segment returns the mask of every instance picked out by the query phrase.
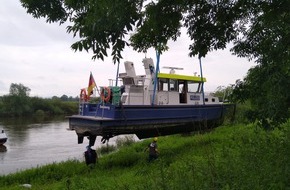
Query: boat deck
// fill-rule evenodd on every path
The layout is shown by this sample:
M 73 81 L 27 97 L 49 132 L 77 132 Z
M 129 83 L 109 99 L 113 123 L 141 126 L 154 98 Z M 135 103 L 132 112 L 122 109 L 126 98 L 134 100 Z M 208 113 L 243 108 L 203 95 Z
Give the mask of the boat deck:
M 69 118 L 75 118 L 79 119 L 94 120 L 98 121 L 102 120 L 111 121 L 109 120 L 113 120 L 115 119 L 111 118 L 96 116 L 89 116 L 77 115 L 74 115 L 66 117 Z

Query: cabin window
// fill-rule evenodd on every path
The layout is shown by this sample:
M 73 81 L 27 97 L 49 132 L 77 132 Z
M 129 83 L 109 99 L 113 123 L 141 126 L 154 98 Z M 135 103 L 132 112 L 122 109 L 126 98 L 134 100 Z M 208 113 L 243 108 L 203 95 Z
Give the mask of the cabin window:
M 168 91 L 169 84 L 168 83 L 168 79 L 166 79 L 160 78 L 159 81 L 158 90 L 161 91 Z
M 194 93 L 198 92 L 202 91 L 200 90 L 201 88 L 201 83 L 197 83 L 193 81 L 188 81 L 188 92 L 196 92 Z
M 178 87 L 177 83 L 177 80 L 171 79 L 169 79 L 170 91 L 177 91 L 177 85 Z
M 184 93 L 184 95 L 187 91 L 187 81 L 179 80 L 178 83 L 178 87 L 179 93 Z
M 208 102 L 208 98 L 205 98 L 205 102 Z
M 215 102 L 215 98 L 212 98 L 212 102 Z

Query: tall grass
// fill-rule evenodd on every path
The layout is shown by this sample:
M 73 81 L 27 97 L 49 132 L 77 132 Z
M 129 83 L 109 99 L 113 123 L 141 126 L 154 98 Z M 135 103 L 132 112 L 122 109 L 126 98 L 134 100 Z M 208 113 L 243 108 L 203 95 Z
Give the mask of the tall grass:
M 290 158 L 289 154 L 290 146 L 290 122 L 281 126 L 281 129 L 276 129 L 272 131 L 265 131 L 253 124 L 245 126 L 244 125 L 226 126 L 220 127 L 209 133 L 190 136 L 183 136 L 177 135 L 164 137 L 160 137 L 158 143 L 160 154 L 159 158 L 155 162 L 147 163 L 147 154 L 143 150 L 151 140 L 146 140 L 134 143 L 129 146 L 124 146 L 116 152 L 102 156 L 94 169 L 87 168 L 83 162 L 75 161 L 69 161 L 58 164 L 54 164 L 18 173 L 0 177 L 1 189 L 19 189 L 19 184 L 28 183 L 32 184 L 32 189 L 141 189 L 173 189 L 280 189 L 290 189 Z
M 103 145 L 96 150 L 98 154 L 99 155 L 101 156 L 115 151 L 125 146 L 129 146 L 135 142 L 134 136 L 132 135 L 127 135 L 123 136 L 117 137 L 115 144 L 112 145 L 108 144 L 109 143 Z

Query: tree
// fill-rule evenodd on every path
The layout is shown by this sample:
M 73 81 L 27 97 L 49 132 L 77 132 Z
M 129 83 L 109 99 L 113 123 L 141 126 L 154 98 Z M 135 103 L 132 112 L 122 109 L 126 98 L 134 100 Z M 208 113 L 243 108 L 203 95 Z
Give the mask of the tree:
M 233 92 L 233 96 L 236 101 L 243 102 L 250 100 L 252 107 L 251 111 L 248 115 L 248 119 L 252 121 L 259 120 L 261 125 L 266 128 L 269 128 L 273 126 L 276 126 L 280 123 L 285 121 L 289 118 L 290 96 L 289 92 L 290 86 L 290 81 L 289 70 L 285 69 L 285 65 L 282 63 L 278 64 L 272 64 L 266 67 L 262 65 L 259 65 L 249 70 L 247 75 L 243 81 L 238 81 L 235 85 Z
M 11 83 L 9 93 L 9 95 L 22 96 L 29 96 L 29 94 L 31 90 L 31 89 L 27 87 L 20 83 L 19 84 L 13 83 Z
M 289 22 L 290 18 L 290 0 L 253 0 L 249 1 L 243 0 L 157 0 L 152 1 L 138 0 L 110 0 L 87 1 L 73 0 L 41 0 L 37 1 L 21 0 L 22 6 L 26 8 L 28 13 L 36 18 L 45 17 L 47 22 L 57 22 L 62 24 L 68 21 L 73 25 L 67 26 L 67 32 L 79 36 L 80 40 L 71 45 L 73 50 L 93 50 L 93 59 L 98 58 L 103 59 L 111 48 L 114 62 L 119 62 L 122 57 L 121 53 L 125 46 L 132 46 L 135 51 L 144 52 L 153 47 L 161 53 L 167 49 L 166 45 L 169 40 L 176 40 L 180 35 L 180 31 L 182 27 L 186 28 L 188 35 L 192 42 L 189 47 L 189 56 L 204 57 L 210 51 L 225 48 L 231 41 L 234 46 L 231 51 L 238 56 L 256 60 L 257 67 L 249 71 L 249 75 L 244 80 L 235 85 L 237 97 L 251 99 L 256 111 L 268 114 L 259 114 L 258 119 L 266 119 L 282 121 L 289 117 L 289 82 L 289 70 L 290 50 L 289 46 L 290 30 Z M 265 111 L 268 109 L 280 111 L 275 114 Z M 262 102 L 272 105 L 266 107 Z M 279 115 L 281 111 L 288 114 Z M 128 40 L 128 34 L 133 33 Z M 270 93 L 275 88 L 276 93 Z M 245 98 L 240 96 L 246 94 Z M 285 102 L 285 106 L 280 106 Z
M 235 85 L 230 85 L 226 87 L 224 86 L 218 86 L 214 93 L 212 94 L 220 99 L 219 100 L 219 101 L 228 102 L 233 102 L 231 95 L 232 97 L 233 87 Z
M 37 1 L 25 0 L 21 0 L 22 6 L 27 9 L 27 12 L 36 18 L 45 17 L 47 22 L 57 22 L 62 24 L 68 21 L 71 25 L 67 27 L 67 32 L 79 37 L 81 39 L 72 45 L 72 49 L 77 50 L 92 50 L 94 54 L 93 59 L 98 58 L 102 59 L 106 56 L 109 49 L 112 48 L 112 54 L 114 62 L 118 62 L 122 57 L 121 53 L 126 45 L 131 46 L 138 51 L 145 51 L 152 47 L 156 49 L 160 52 L 165 51 L 168 40 L 176 40 L 180 35 L 180 31 L 181 27 L 185 27 L 189 36 L 193 42 L 190 46 L 190 56 L 198 55 L 200 57 L 204 56 L 211 50 L 216 49 L 225 48 L 227 43 L 235 39 L 239 33 L 238 29 L 245 25 L 242 21 L 237 24 L 239 19 L 244 19 L 252 10 L 251 6 L 255 5 L 258 1 L 251 1 L 251 3 L 245 3 L 241 0 L 237 1 L 224 0 L 218 1 L 196 0 L 191 1 L 169 0 L 159 0 L 149 2 L 144 0 L 126 0 L 122 1 L 116 0 L 109 1 L 105 0 L 91 1 L 69 0 L 41 0 Z M 129 33 L 133 33 L 129 41 L 125 39 Z
M 25 0 L 21 0 L 22 6 L 27 9 L 27 12 L 36 18 L 45 17 L 47 22 L 58 22 L 62 24 L 68 21 L 73 25 L 67 27 L 67 32 L 79 37 L 82 39 L 72 45 L 72 49 L 77 50 L 93 50 L 94 55 L 93 58 L 98 58 L 102 59 L 107 56 L 107 52 L 112 45 L 112 55 L 114 61 L 119 61 L 121 57 L 121 52 L 126 45 L 132 45 L 136 51 L 146 51 L 149 47 L 157 48 L 161 45 L 166 45 L 169 39 L 176 40 L 180 35 L 180 28 L 183 27 L 187 28 L 187 33 L 193 42 L 189 47 L 190 52 L 190 56 L 195 56 L 204 57 L 210 50 L 222 49 L 226 47 L 227 43 L 232 41 L 237 44 L 241 42 L 241 36 L 250 39 L 248 35 L 252 28 L 256 27 L 256 32 L 263 30 L 264 25 L 263 20 L 269 20 L 269 16 L 277 14 L 286 17 L 279 20 L 270 17 L 272 24 L 280 26 L 284 24 L 289 15 L 289 1 L 255 0 L 250 1 L 240 0 L 194 0 L 190 1 L 170 0 L 157 0 L 149 2 L 144 0 L 126 0 L 122 1 L 116 0 L 109 1 L 105 0 L 91 1 L 67 0 L 41 0 L 37 1 Z M 130 44 L 125 38 L 130 32 L 134 33 L 130 38 Z M 280 36 L 280 32 L 272 34 L 273 39 Z M 243 50 L 235 48 L 239 53 L 243 57 Z M 267 31 L 263 31 L 264 35 L 268 34 Z M 167 49 L 159 49 L 161 52 Z M 242 45 L 238 47 L 244 49 Z
M 22 84 L 11 83 L 9 93 L 9 95 L 4 95 L 2 98 L 2 104 L 1 115 L 8 116 L 21 116 L 30 114 L 33 110 L 32 109 L 29 95 L 30 89 Z
M 253 119 L 259 119 L 263 127 L 269 128 L 270 126 L 274 126 L 284 121 L 289 118 L 290 96 L 289 92 L 290 86 L 290 21 L 290 1 L 283 0 L 281 1 L 271 1 L 258 3 L 253 11 L 255 11 L 254 18 L 250 17 L 250 28 L 242 28 L 241 31 L 243 37 L 235 41 L 235 45 L 233 49 L 234 53 L 238 56 L 256 60 L 257 66 L 249 70 L 247 75 L 243 81 L 238 81 L 233 92 L 236 99 L 243 102 L 249 99 L 253 107 L 252 113 Z
M 68 101 L 68 96 L 67 95 L 63 95 L 59 98 L 63 101 Z

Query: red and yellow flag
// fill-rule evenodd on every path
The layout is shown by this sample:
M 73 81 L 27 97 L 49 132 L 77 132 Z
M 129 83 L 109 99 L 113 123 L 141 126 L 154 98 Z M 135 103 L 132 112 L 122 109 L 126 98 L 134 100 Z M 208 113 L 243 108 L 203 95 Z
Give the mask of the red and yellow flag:
M 88 90 L 88 96 L 89 96 L 93 94 L 93 88 L 96 87 L 96 84 L 92 74 L 91 72 L 90 75 L 88 87 L 87 92 Z

